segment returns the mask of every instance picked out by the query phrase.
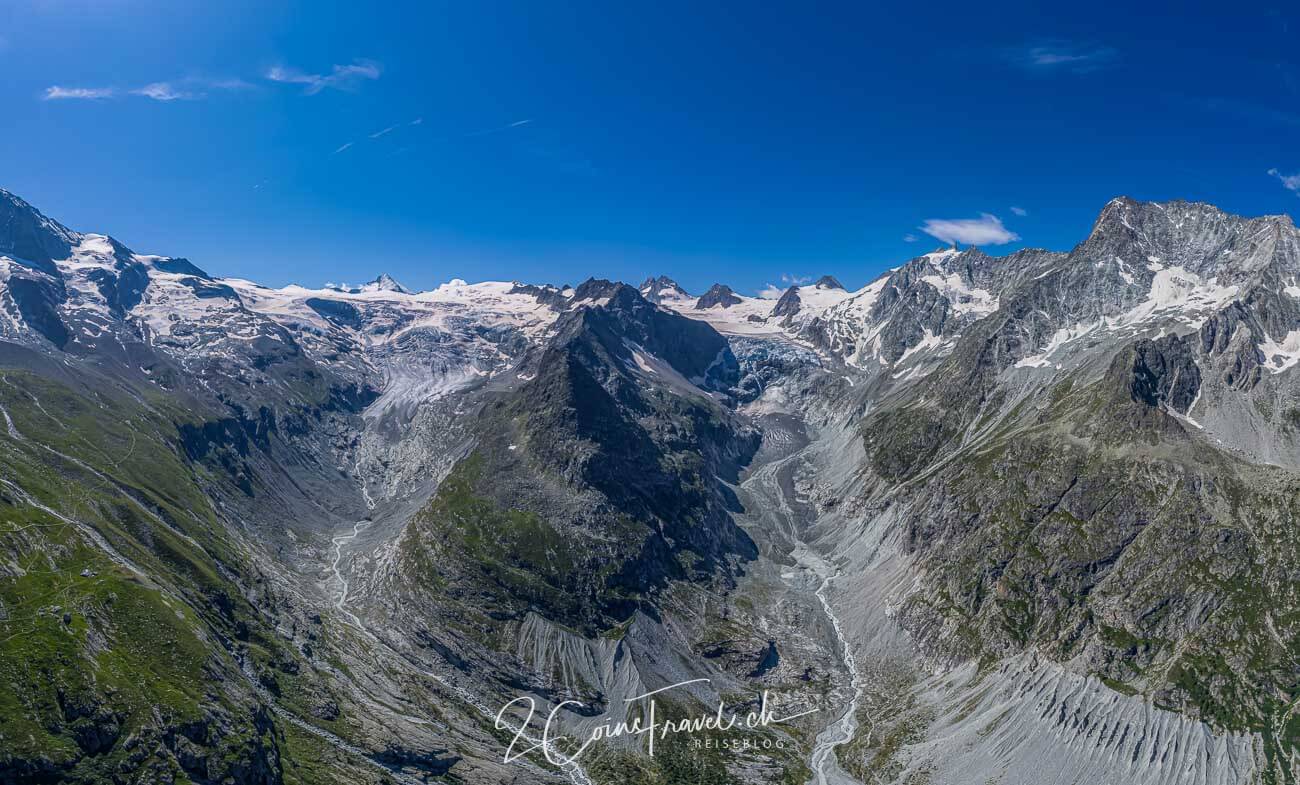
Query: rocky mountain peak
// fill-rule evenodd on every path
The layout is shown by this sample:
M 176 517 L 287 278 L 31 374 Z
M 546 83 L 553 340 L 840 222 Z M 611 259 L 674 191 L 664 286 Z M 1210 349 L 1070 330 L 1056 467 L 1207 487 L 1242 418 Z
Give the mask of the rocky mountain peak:
M 964 253 L 956 244 L 945 246 L 939 246 L 930 252 L 920 257 L 929 261 L 935 264 L 940 264 L 957 257 Z M 971 246 L 966 250 L 978 250 L 975 246 Z
M 830 275 L 824 275 L 815 282 L 814 287 L 821 289 L 833 289 L 844 290 L 845 288 L 836 278 Z
M 701 310 L 719 306 L 726 308 L 741 302 L 740 298 L 736 296 L 733 290 L 727 285 L 716 283 L 700 297 L 696 303 L 695 308 Z
M 564 309 L 568 304 L 568 299 L 564 294 L 565 287 L 559 287 L 549 284 L 538 285 L 522 283 L 515 281 L 507 294 L 526 294 L 535 297 L 539 303 L 546 305 L 552 310 L 558 311 Z
M 387 273 L 383 273 L 371 281 L 365 284 L 361 287 L 361 291 L 381 291 L 408 294 L 411 292 L 403 286 L 391 276 Z
M 640 285 L 639 290 L 644 297 L 651 302 L 658 303 L 667 298 L 677 298 L 684 299 L 690 297 L 689 293 L 671 278 L 661 275 L 661 276 L 649 278 Z
M 205 280 L 212 280 L 212 276 L 185 258 L 160 258 L 152 260 L 152 266 L 158 270 L 169 273 L 191 276 Z
M 792 316 L 798 313 L 802 306 L 802 303 L 797 286 L 790 286 L 782 295 L 778 300 L 772 311 L 772 317 L 778 317 Z
M 577 286 L 573 293 L 572 302 L 576 304 L 585 301 L 612 298 L 618 294 L 623 288 L 635 292 L 631 287 L 621 282 L 595 278 L 590 278 Z
M 1142 201 L 1121 195 L 1107 203 L 1100 212 L 1089 236 L 1090 241 L 1095 238 L 1121 236 L 1152 241 L 1169 239 L 1176 233 L 1181 237 L 1196 239 L 1195 234 L 1231 228 L 1255 219 L 1247 219 L 1227 213 L 1208 203 L 1177 200 L 1162 202 Z
M 1194 274 L 1235 280 L 1251 276 L 1274 263 L 1281 256 L 1287 257 L 1284 266 L 1293 266 L 1295 253 L 1286 249 L 1300 247 L 1300 237 L 1290 220 L 1282 216 L 1247 218 L 1227 213 L 1208 203 L 1184 201 L 1145 202 L 1118 196 L 1102 209 L 1087 239 L 1076 250 L 1074 254 L 1091 263 L 1106 263 L 1117 258 L 1131 268 L 1181 268 Z
M 19 197 L 0 188 L 0 253 L 52 275 L 58 275 L 54 260 L 68 258 L 71 248 L 79 242 L 79 235 L 46 216 Z
M 385 273 L 360 286 L 353 287 L 346 284 L 339 284 L 327 283 L 324 288 L 348 294 L 357 294 L 369 292 L 386 292 L 408 294 L 413 293 L 403 286 L 391 276 Z

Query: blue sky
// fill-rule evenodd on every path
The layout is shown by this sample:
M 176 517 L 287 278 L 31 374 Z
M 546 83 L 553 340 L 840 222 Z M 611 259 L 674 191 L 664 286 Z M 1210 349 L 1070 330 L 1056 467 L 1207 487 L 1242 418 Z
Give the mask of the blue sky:
M 453 277 L 572 283 L 592 275 L 635 281 L 666 273 L 696 292 L 718 279 L 752 294 L 768 284 L 831 273 L 852 287 L 947 238 L 975 239 L 996 254 L 1027 245 L 1067 249 L 1083 238 L 1103 203 L 1115 196 L 1200 199 L 1248 215 L 1300 212 L 1300 12 L 1294 2 L 1234 6 L 1215 15 L 1175 4 L 918 4 L 910 9 L 867 3 L 392 3 L 372 12 L 362 3 L 109 0 L 10 0 L 0 5 L 0 183 L 75 229 L 109 232 L 139 252 L 187 256 L 208 271 L 276 284 L 366 280 L 385 270 L 412 287 L 427 288 Z

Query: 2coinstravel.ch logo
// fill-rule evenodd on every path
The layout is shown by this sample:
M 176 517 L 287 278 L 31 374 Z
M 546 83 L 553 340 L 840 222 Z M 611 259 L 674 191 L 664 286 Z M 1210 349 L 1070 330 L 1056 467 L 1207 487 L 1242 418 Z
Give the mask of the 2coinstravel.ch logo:
M 583 708 L 584 704 L 571 700 L 560 702 L 551 709 L 542 723 L 540 737 L 530 736 L 529 731 L 538 715 L 535 698 L 522 696 L 509 702 L 496 714 L 496 729 L 513 731 L 514 735 L 502 759 L 506 764 L 538 751 L 552 765 L 563 767 L 576 765 L 580 757 L 598 742 L 623 737 L 646 736 L 646 753 L 653 757 L 656 743 L 672 735 L 741 730 L 757 730 L 786 723 L 820 710 L 814 709 L 779 716 L 772 705 L 767 690 L 762 693 L 757 710 L 741 714 L 726 711 L 724 703 L 720 701 L 715 712 L 675 719 L 662 718 L 655 696 L 693 684 L 709 683 L 711 679 L 701 678 L 681 682 L 625 699 L 625 705 L 645 701 L 642 714 L 633 718 L 600 722 L 578 739 L 560 733 L 558 715 L 567 707 Z M 723 738 L 699 739 L 697 746 L 709 749 L 744 749 L 781 747 L 782 741 Z M 518 727 L 506 719 L 511 710 L 524 712 L 525 718 Z M 573 751 L 564 753 L 557 744 L 561 744 Z

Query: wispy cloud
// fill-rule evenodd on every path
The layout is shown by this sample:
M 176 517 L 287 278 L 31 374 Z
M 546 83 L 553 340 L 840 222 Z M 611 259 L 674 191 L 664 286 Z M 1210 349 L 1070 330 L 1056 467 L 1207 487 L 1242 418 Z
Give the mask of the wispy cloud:
M 274 82 L 304 85 L 304 94 L 315 95 L 327 89 L 349 90 L 356 89 L 362 82 L 379 79 L 382 69 L 379 63 L 368 60 L 357 60 L 348 65 L 333 65 L 329 74 L 308 73 L 295 68 L 284 66 L 275 66 L 265 71 L 265 78 Z
M 1030 71 L 1046 73 L 1055 72 L 1066 72 L 1076 74 L 1090 73 L 1114 64 L 1119 59 L 1119 52 L 1113 47 L 1091 43 L 1075 43 L 1064 41 L 1046 41 L 1025 45 L 1011 50 L 1006 54 L 1011 62 Z
M 917 242 L 920 238 L 915 235 L 916 234 L 908 233 L 903 236 L 903 241 L 910 243 Z
M 180 89 L 168 82 L 156 82 L 131 90 L 131 94 L 145 97 L 160 101 L 169 101 L 195 98 L 197 94 Z
M 93 88 L 77 87 L 65 87 L 56 85 L 47 88 L 43 95 L 43 100 L 100 100 L 113 97 L 116 93 L 115 89 L 110 87 Z
M 1021 207 L 1015 206 L 1011 206 L 1010 210 L 1013 214 L 1020 217 L 1024 217 L 1028 215 L 1028 211 Z
M 209 90 L 232 91 L 252 87 L 248 83 L 238 79 L 209 79 L 188 77 L 184 79 L 154 82 L 138 87 L 76 87 L 52 86 L 46 89 L 42 97 L 46 100 L 99 100 L 129 96 L 142 97 L 161 102 L 181 100 L 196 100 L 206 97 Z
M 812 280 L 812 276 L 803 276 L 790 274 L 786 273 L 781 275 L 782 282 L 790 285 L 801 286 Z
M 423 117 L 418 117 L 411 121 L 394 124 L 374 132 L 367 135 L 366 138 L 370 140 L 377 140 L 387 135 L 404 127 L 420 126 L 423 122 Z M 354 146 L 355 141 L 348 141 L 333 151 L 332 155 L 340 153 Z
M 947 243 L 962 243 L 972 245 L 1000 245 L 1019 240 L 1019 236 L 1006 228 L 998 217 L 984 212 L 978 219 L 929 219 L 919 228 L 928 235 Z
M 480 129 L 448 136 L 434 137 L 426 141 L 448 141 L 456 139 L 465 139 L 484 136 L 508 131 L 532 124 L 534 119 L 525 119 L 498 126 Z M 378 140 L 393 133 L 405 127 L 421 126 L 424 122 L 423 117 L 418 117 L 413 120 L 388 126 L 367 135 L 367 140 Z M 352 146 L 353 142 L 349 142 L 334 152 L 340 152 Z M 399 148 L 394 154 L 406 151 L 410 146 Z
M 463 135 L 466 138 L 488 135 L 498 133 L 525 126 L 533 123 L 533 119 L 526 119 L 512 122 L 508 124 L 500 126 L 468 132 Z
M 1278 179 L 1286 189 L 1296 193 L 1300 197 L 1300 174 L 1285 175 L 1275 168 L 1268 170 L 1268 174 Z
M 764 299 L 778 299 L 784 294 L 785 288 L 777 286 L 769 283 L 757 293 L 757 297 Z

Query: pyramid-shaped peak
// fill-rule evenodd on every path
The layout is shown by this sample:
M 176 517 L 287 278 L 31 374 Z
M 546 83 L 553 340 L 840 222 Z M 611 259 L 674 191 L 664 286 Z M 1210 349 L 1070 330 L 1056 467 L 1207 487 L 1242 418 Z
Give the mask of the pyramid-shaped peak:
M 374 292 L 381 291 L 408 294 L 411 292 L 388 274 L 384 273 L 360 287 L 360 291 L 365 292 Z
M 725 284 L 715 283 L 705 294 L 700 297 L 696 303 L 695 308 L 701 310 L 719 306 L 726 308 L 741 302 L 740 298 L 736 296 L 733 290 Z

